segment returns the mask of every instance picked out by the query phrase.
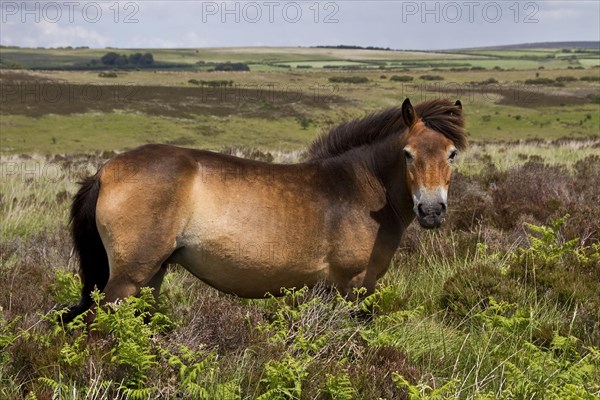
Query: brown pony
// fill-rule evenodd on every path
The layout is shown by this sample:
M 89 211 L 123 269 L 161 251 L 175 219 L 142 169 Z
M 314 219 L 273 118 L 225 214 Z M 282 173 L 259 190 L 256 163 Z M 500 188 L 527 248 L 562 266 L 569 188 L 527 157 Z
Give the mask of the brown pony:
M 368 293 L 373 292 L 377 280 L 386 272 L 404 231 L 415 216 L 423 228 L 437 227 L 443 222 L 447 209 L 447 193 L 453 163 L 458 151 L 466 147 L 462 107 L 459 101 L 435 100 L 419 104 L 414 108 L 407 98 L 400 109 L 395 108 L 335 127 L 309 147 L 307 159 L 302 163 L 286 165 L 269 164 L 206 151 L 163 145 L 146 145 L 118 155 L 106 163 L 95 175 L 84 180 L 71 207 L 72 233 L 79 259 L 83 285 L 81 301 L 70 308 L 63 318 L 67 321 L 88 309 L 92 303 L 90 292 L 96 287 L 105 293 L 105 303 L 140 293 L 140 287 L 151 286 L 157 296 L 167 265 L 179 263 L 201 280 L 221 291 L 248 298 L 262 298 L 268 294 L 279 295 L 282 288 L 313 286 L 322 280 L 352 299 L 355 295 L 354 288 L 365 287 Z

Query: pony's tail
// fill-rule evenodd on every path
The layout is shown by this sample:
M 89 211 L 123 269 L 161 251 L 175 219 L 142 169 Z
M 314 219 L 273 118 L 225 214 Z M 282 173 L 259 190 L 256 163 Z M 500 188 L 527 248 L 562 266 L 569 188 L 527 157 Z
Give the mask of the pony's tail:
M 75 249 L 80 261 L 80 274 L 83 284 L 80 302 L 69 307 L 67 312 L 63 316 L 63 322 L 66 323 L 87 310 L 93 303 L 91 292 L 96 288 L 103 290 L 109 278 L 109 270 L 107 254 L 98 231 L 96 223 L 96 207 L 100 189 L 100 183 L 99 172 L 93 176 L 89 177 L 80 182 L 81 186 L 73 200 L 70 213 L 71 223 L 71 231 Z

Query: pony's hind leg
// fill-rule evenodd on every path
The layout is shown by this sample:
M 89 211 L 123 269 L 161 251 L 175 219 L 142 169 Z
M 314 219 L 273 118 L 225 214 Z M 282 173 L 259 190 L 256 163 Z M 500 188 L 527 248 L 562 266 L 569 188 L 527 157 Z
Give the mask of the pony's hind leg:
M 167 269 L 168 263 L 164 262 L 158 272 L 153 276 L 146 286 L 153 289 L 153 293 L 156 303 L 158 303 L 158 300 L 162 283 Z
M 163 242 L 163 246 L 143 246 L 139 245 L 134 248 L 129 247 L 126 251 L 116 251 L 112 248 L 109 252 L 109 265 L 110 273 L 108 281 L 103 291 L 105 295 L 104 299 L 104 303 L 115 302 L 130 296 L 135 296 L 139 294 L 142 287 L 150 287 L 154 289 L 153 294 L 157 300 L 160 289 L 166 270 L 166 261 L 174 250 Z
M 126 298 L 130 296 L 135 296 L 139 295 L 141 288 L 149 286 L 155 288 L 154 295 L 156 299 L 158 296 L 158 291 L 164 275 L 164 269 L 162 266 L 162 259 L 154 264 L 119 264 L 116 268 L 111 267 L 110 277 L 104 290 L 105 295 L 104 300 L 105 303 L 115 302 Z

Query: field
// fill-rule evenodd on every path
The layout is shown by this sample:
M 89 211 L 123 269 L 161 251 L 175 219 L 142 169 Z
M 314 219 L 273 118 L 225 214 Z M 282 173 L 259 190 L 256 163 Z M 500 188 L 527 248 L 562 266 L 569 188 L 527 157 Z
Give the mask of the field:
M 164 68 L 81 70 L 76 68 L 108 52 L 100 49 L 0 49 L 1 65 L 21 68 L 0 69 L 0 221 L 0 399 L 152 399 L 156 398 L 217 399 L 596 399 L 600 394 L 600 133 L 600 57 L 597 52 L 574 49 L 479 49 L 442 53 L 350 49 L 268 48 L 149 50 Z M 449 218 L 441 229 L 429 232 L 412 225 L 406 234 L 387 274 L 379 281 L 377 292 L 360 303 L 348 302 L 323 288 L 285 292 L 284 298 L 244 300 L 217 292 L 176 265 L 170 268 L 157 306 L 148 292 L 111 310 L 98 309 L 95 323 L 61 325 L 57 305 L 76 301 L 80 285 L 68 227 L 68 210 L 79 181 L 116 153 L 146 143 L 164 143 L 208 149 L 269 162 L 301 162 L 304 148 L 319 134 L 341 122 L 399 104 L 408 96 L 415 103 L 436 97 L 461 98 L 466 115 L 470 146 L 460 157 L 449 193 Z M 247 62 L 250 72 L 209 71 L 217 62 Z

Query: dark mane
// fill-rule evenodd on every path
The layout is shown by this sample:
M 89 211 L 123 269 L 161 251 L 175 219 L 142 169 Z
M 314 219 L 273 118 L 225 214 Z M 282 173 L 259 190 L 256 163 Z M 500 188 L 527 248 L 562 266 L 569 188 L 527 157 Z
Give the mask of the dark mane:
M 318 160 L 338 156 L 352 149 L 377 143 L 394 134 L 401 134 L 407 127 L 403 121 L 401 107 L 394 107 L 379 113 L 369 115 L 363 118 L 340 124 L 316 139 L 309 147 L 307 153 L 307 160 Z M 465 149 L 467 142 L 466 135 L 464 131 L 464 117 L 462 109 L 447 99 L 436 99 L 420 103 L 414 106 L 417 117 L 421 119 L 427 127 L 441 133 L 452 141 L 459 150 Z

